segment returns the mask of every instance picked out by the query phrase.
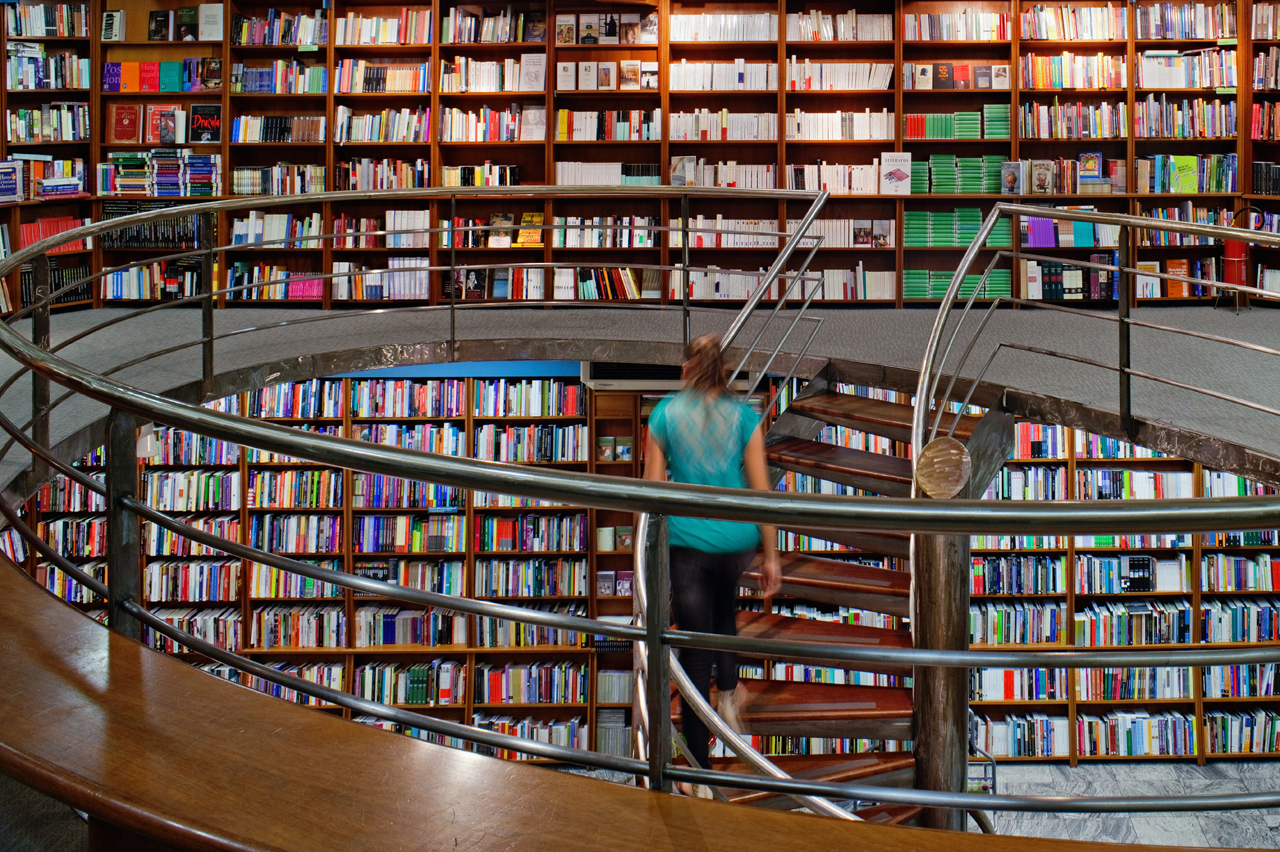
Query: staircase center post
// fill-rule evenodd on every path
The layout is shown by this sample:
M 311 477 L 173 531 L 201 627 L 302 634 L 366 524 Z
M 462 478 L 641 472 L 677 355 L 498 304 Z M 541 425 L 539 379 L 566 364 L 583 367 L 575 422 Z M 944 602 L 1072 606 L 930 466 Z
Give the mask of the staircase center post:
M 672 757 L 671 684 L 670 651 L 661 636 L 671 625 L 668 531 L 664 516 L 650 514 L 645 561 L 645 589 L 647 602 L 646 643 L 648 658 L 646 697 L 649 726 L 649 767 L 648 780 L 650 789 L 671 792 L 672 784 L 666 776 L 666 768 Z
M 113 408 L 107 420 L 107 461 L 106 482 L 108 579 L 109 601 L 109 624 L 112 629 L 134 639 L 140 639 L 140 622 L 124 609 L 125 601 L 138 603 L 140 595 L 140 518 L 123 504 L 125 498 L 138 498 L 137 444 L 139 421 L 136 415 Z
M 944 792 L 964 792 L 967 785 L 968 735 L 968 669 L 960 667 L 915 667 L 914 672 L 914 749 L 918 788 Z M 913 539 L 914 557 L 914 609 L 912 615 L 916 647 L 937 650 L 967 650 L 969 646 L 969 597 L 970 537 L 915 535 Z M 926 808 L 922 823 L 929 828 L 963 831 L 966 826 L 966 813 L 958 809 Z

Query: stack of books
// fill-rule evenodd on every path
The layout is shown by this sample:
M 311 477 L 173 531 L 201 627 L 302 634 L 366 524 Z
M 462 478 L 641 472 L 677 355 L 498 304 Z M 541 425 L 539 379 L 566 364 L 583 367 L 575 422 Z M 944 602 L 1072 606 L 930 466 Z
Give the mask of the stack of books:
M 1004 102 L 1003 104 L 984 104 L 983 109 L 983 117 L 984 139 L 1010 139 L 1011 122 L 1010 105 Z

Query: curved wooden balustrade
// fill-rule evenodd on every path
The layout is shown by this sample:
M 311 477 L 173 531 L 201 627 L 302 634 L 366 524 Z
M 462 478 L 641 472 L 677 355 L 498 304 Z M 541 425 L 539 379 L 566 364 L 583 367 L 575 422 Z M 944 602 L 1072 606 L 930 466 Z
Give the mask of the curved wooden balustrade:
M 391 734 L 296 706 L 218 680 L 107 630 L 51 596 L 5 560 L 0 564 L 0 770 L 91 815 L 93 849 L 157 849 L 136 835 L 184 850 L 499 850 L 764 850 L 872 848 L 886 852 L 941 850 L 948 852 L 1070 852 L 1107 845 L 969 835 L 853 823 L 666 795 L 492 759 Z

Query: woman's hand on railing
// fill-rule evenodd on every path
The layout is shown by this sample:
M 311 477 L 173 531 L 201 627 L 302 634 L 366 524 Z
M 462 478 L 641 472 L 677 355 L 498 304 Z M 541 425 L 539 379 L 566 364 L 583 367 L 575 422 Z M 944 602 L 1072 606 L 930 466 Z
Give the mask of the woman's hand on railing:
M 775 548 L 766 548 L 763 559 L 761 592 L 764 596 L 771 597 L 777 594 L 781 588 L 781 572 L 779 556 Z

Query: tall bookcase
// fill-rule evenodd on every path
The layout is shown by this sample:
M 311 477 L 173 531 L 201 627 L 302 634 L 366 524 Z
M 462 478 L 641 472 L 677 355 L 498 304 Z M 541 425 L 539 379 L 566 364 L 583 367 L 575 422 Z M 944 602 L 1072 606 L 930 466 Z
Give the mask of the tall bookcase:
M 895 305 L 936 300 L 975 224 L 997 199 L 1226 221 L 1250 203 L 1264 208 L 1258 226 L 1276 228 L 1266 187 L 1254 187 L 1254 161 L 1275 162 L 1274 142 L 1249 129 L 1254 107 L 1273 104 L 1267 83 L 1251 86 L 1251 63 L 1276 45 L 1275 26 L 1250 3 L 1213 5 L 1197 20 L 1166 27 L 1155 4 L 1046 4 L 989 0 L 962 8 L 941 0 L 878 0 L 855 10 L 827 0 L 692 5 L 664 0 L 652 7 L 521 2 L 506 11 L 453 2 L 373 5 L 338 0 L 329 9 L 255 2 L 224 2 L 220 40 L 147 41 L 148 13 L 182 8 L 168 0 L 149 0 L 127 11 L 123 41 L 101 41 L 101 4 L 88 3 L 87 35 L 30 37 L 7 32 L 6 45 L 32 42 L 88 58 L 92 85 L 69 90 L 5 91 L 6 113 L 63 100 L 86 103 L 91 126 L 87 138 L 51 143 L 7 136 L 2 154 L 48 151 L 83 160 L 91 198 L 17 204 L 2 214 L 17 247 L 19 225 L 52 216 L 105 217 L 115 200 L 101 196 L 93 167 L 115 153 L 145 153 L 158 146 L 108 144 L 112 106 L 219 105 L 223 118 L 220 142 L 180 145 L 194 155 L 218 155 L 223 197 L 273 181 L 300 198 L 270 212 L 290 215 L 295 234 L 324 232 L 338 221 L 398 229 L 441 224 L 486 225 L 494 214 L 539 214 L 544 221 L 643 216 L 642 225 L 678 221 L 679 202 L 632 200 L 625 211 L 611 200 L 395 203 L 308 201 L 310 190 L 384 186 L 441 186 L 459 180 L 458 168 L 479 166 L 492 182 L 549 183 L 577 181 L 563 165 L 621 163 L 640 181 L 671 182 L 674 161 L 684 179 L 723 185 L 828 186 L 834 194 L 818 225 L 828 239 L 813 267 L 824 273 L 823 301 Z M 249 292 L 247 298 L 330 305 L 390 300 L 441 302 L 451 292 L 448 272 L 402 272 L 395 287 L 369 276 L 328 285 L 307 274 L 349 269 L 480 263 L 574 262 L 587 270 L 680 262 L 677 240 L 612 233 L 604 221 L 598 235 L 497 248 L 483 233 L 478 247 L 451 248 L 448 239 L 376 238 L 364 245 L 306 243 L 233 249 L 217 259 L 219 282 L 290 275 L 289 285 Z M 223 84 L 216 91 L 102 92 L 106 62 L 220 60 Z M 1156 155 L 1230 157 L 1239 162 L 1230 183 L 1144 194 L 1136 184 L 1138 165 Z M 1070 193 L 1000 195 L 999 162 L 1023 160 L 1078 170 L 1081 154 L 1097 154 L 1105 179 Z M 802 203 L 699 201 L 689 211 L 709 228 L 776 229 L 801 216 Z M 707 235 L 689 249 L 692 264 L 753 273 L 768 264 L 773 238 Z M 1225 276 L 1221 246 L 1148 246 L 1140 235 L 1130 257 L 1169 271 Z M 993 239 L 988 252 L 1023 234 L 1037 248 L 1047 240 L 1071 259 L 1117 248 L 1106 233 L 1031 232 L 1024 221 Z M 1161 67 L 1201 56 L 1229 63 L 1237 85 L 1169 85 Z M 251 118 L 269 126 L 286 115 L 325 119 L 324 142 L 299 125 L 297 141 L 239 141 Z M 912 195 L 883 195 L 871 165 L 885 153 L 912 154 Z M 307 22 L 302 44 L 279 44 L 279 35 L 244 36 L 243 20 L 277 21 L 283 13 Z M 472 299 L 537 297 L 512 273 L 461 292 Z M 340 132 L 337 119 L 395 118 L 411 126 L 403 137 Z M 1210 299 L 1210 293 L 1143 279 L 1135 301 Z M 1004 263 L 985 295 L 1039 293 L 1020 267 Z M 136 248 L 95 246 L 86 256 L 96 268 L 139 258 Z M 585 42 L 585 21 L 624 23 L 620 43 Z M 1112 293 L 1106 283 L 1046 296 L 1108 301 Z M 670 280 L 650 281 L 641 297 L 651 302 L 674 298 Z M 694 301 L 735 300 L 694 276 Z M 225 243 L 243 212 L 217 216 L 218 242 Z M 1276 265 L 1268 251 L 1256 250 L 1245 276 Z M 606 79 L 640 67 L 641 89 Z M 515 132 L 517 111 L 545 132 Z M 598 115 L 601 139 L 580 138 Z M 75 301 L 102 304 L 101 291 Z

